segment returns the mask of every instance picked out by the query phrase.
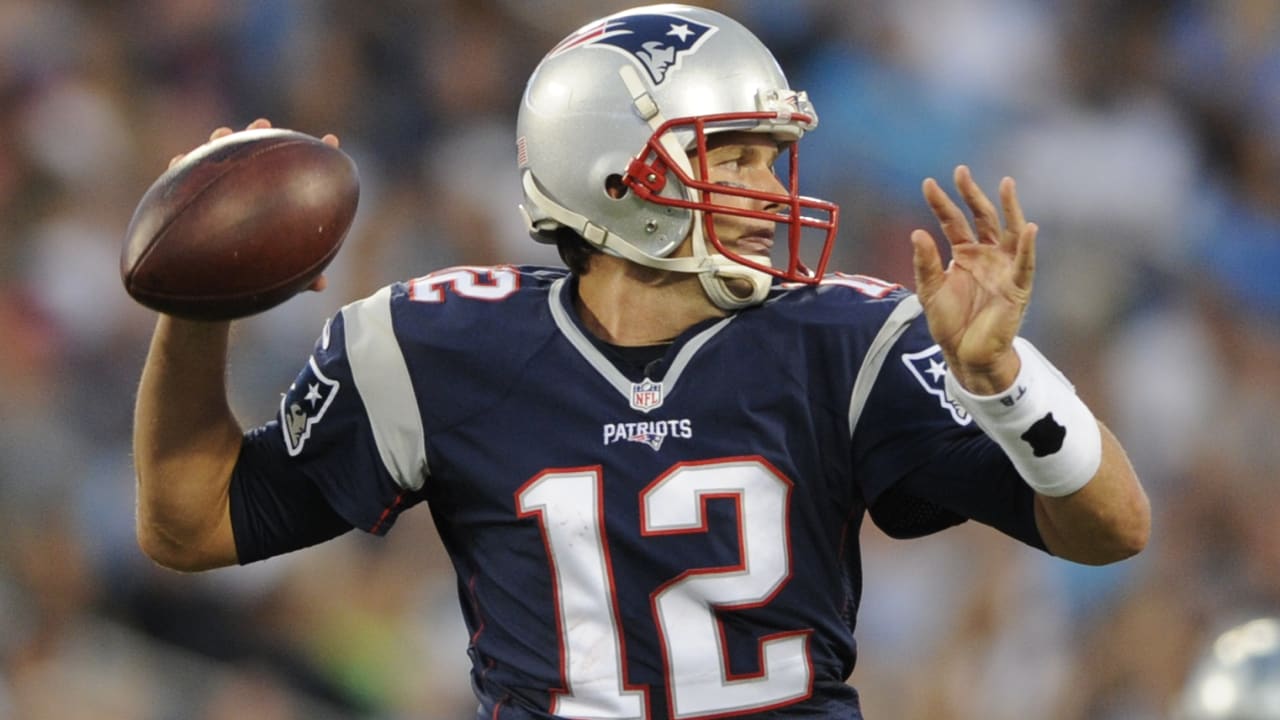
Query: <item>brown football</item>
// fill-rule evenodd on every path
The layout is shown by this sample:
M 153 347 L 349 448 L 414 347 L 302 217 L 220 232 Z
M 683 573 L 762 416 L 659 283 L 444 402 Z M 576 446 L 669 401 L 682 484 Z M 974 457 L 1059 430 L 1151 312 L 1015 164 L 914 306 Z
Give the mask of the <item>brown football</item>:
M 139 303 L 163 313 L 197 320 L 225 320 L 247 316 L 274 307 L 307 287 L 337 254 L 354 218 L 360 193 L 357 169 L 350 156 L 310 135 L 283 129 L 258 129 L 233 133 L 195 149 L 157 179 L 141 198 L 128 228 L 121 258 L 121 275 L 127 292 Z

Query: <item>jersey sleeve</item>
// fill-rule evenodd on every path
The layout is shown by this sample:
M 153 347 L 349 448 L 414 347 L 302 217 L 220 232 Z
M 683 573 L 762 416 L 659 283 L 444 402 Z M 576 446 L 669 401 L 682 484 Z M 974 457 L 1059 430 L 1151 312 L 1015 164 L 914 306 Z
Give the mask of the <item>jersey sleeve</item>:
M 273 439 L 275 427 L 264 426 L 247 433 L 242 442 L 241 455 L 233 472 L 229 488 L 229 508 L 238 561 L 242 565 L 294 551 L 331 539 L 352 529 L 352 525 L 335 512 L 318 488 L 303 474 L 290 472 L 286 454 L 272 451 L 279 445 Z
M 941 350 L 930 336 L 922 313 L 906 319 L 878 361 L 878 368 L 853 425 L 853 455 L 863 493 L 877 524 L 890 526 L 895 536 L 915 536 L 942 529 L 967 518 L 995 528 L 1033 547 L 1045 548 L 1034 520 L 1034 492 L 1023 482 L 1000 447 L 985 435 L 963 408 L 949 398 L 942 383 L 947 369 Z M 910 527 L 893 508 L 911 508 L 909 515 L 929 519 L 930 527 Z M 886 503 L 877 511 L 878 501 Z
M 388 313 L 379 313 L 376 295 L 371 318 L 368 304 L 348 306 L 327 324 L 311 356 L 282 398 L 277 418 L 246 435 L 233 477 L 233 525 L 238 549 L 253 559 L 292 550 L 335 535 L 340 523 L 376 534 L 386 533 L 400 513 L 421 501 L 426 463 L 410 469 L 388 447 L 388 435 L 395 436 L 397 423 L 414 422 L 387 417 L 387 408 L 381 408 L 383 419 L 371 418 L 369 386 L 375 399 L 408 394 L 408 403 L 413 404 L 411 387 L 395 385 L 396 375 L 385 368 L 386 358 L 370 362 L 370 356 L 392 352 L 391 364 L 399 357 Z M 303 516 L 290 517 L 286 510 Z

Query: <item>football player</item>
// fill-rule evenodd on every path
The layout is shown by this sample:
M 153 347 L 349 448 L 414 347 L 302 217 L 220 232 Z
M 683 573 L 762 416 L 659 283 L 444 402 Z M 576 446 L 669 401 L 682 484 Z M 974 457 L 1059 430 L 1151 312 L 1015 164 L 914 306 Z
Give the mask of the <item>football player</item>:
M 425 503 L 456 569 L 480 718 L 860 717 L 857 692 L 846 683 L 855 663 L 854 625 L 860 590 L 859 529 L 867 515 L 891 536 L 919 537 L 972 519 L 1069 561 L 1102 564 L 1128 557 L 1144 547 L 1150 526 L 1147 499 L 1121 447 L 1053 366 L 1017 334 L 1031 294 L 1037 227 L 1025 220 L 1011 179 L 991 201 L 962 166 L 953 179 L 967 213 L 931 178 L 922 188 L 953 256 L 946 267 L 933 234 L 914 232 L 915 292 L 874 278 L 825 272 L 839 220 L 837 206 L 798 193 L 799 141 L 819 124 L 814 103 L 789 85 L 770 52 L 742 24 L 708 9 L 665 4 L 613 14 L 568 36 L 536 66 L 520 104 L 516 153 L 531 236 L 557 245 L 567 267 L 453 267 L 394 284 L 345 307 L 329 321 L 272 421 L 243 433 L 227 407 L 224 373 L 229 327 L 160 317 L 139 390 L 135 436 L 141 545 L 158 563 L 185 571 L 248 563 L 330 539 L 352 529 L 385 534 L 404 510 Z

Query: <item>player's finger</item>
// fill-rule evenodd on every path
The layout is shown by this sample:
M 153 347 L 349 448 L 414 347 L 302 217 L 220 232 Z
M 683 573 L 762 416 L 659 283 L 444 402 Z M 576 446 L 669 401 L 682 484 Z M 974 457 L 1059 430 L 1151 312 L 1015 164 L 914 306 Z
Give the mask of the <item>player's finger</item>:
M 952 245 L 975 242 L 974 236 L 966 216 L 959 206 L 955 204 L 947 194 L 933 178 L 927 178 L 922 185 L 922 193 L 938 221 L 943 232 Z
M 954 183 L 972 212 L 979 242 L 989 242 L 993 244 L 1000 244 L 1000 218 L 995 206 L 985 194 L 973 178 L 970 169 L 964 165 L 958 165 L 954 172 Z
M 310 291 L 319 292 L 323 291 L 327 286 L 327 278 L 323 273 L 314 279 L 308 286 L 306 289 Z
M 211 141 L 224 137 L 232 133 L 233 131 L 229 126 L 221 126 L 213 131 L 208 139 Z
M 1016 250 L 1014 260 L 1014 271 L 1013 280 L 1015 285 L 1029 293 L 1033 285 L 1036 261 L 1036 239 L 1038 235 L 1038 226 L 1034 223 L 1026 223 L 1019 234 L 1016 243 Z
M 272 124 L 270 120 L 266 118 L 257 118 L 246 126 L 246 129 L 250 130 L 255 129 L 263 129 L 272 127 Z
M 1017 242 L 1027 224 L 1017 196 L 1015 180 L 1007 176 L 1001 180 L 999 191 L 1004 218 L 1005 230 L 1002 245 L 1008 249 Z
M 179 153 L 171 158 L 167 167 L 171 168 L 178 164 L 185 156 L 185 153 Z
M 332 133 L 328 133 L 323 136 L 322 139 L 323 142 L 335 148 L 339 147 L 340 143 L 339 139 L 336 135 Z
M 919 229 L 912 232 L 910 238 L 913 248 L 913 266 L 916 289 L 917 294 L 924 298 L 932 294 L 934 288 L 944 272 L 941 257 L 936 243 L 931 234 L 924 230 Z

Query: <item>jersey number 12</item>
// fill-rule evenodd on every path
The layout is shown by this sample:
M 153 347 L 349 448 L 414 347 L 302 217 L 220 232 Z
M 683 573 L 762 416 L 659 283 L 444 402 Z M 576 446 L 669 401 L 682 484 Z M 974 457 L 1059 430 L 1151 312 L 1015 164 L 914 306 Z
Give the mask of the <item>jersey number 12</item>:
M 784 705 L 809 696 L 813 684 L 808 649 L 809 630 L 780 633 L 762 639 L 759 644 L 760 669 L 756 674 L 730 677 L 717 611 L 752 608 L 767 604 L 791 575 L 787 519 L 791 483 L 760 457 L 742 457 L 676 465 L 639 493 L 641 536 L 713 532 L 704 513 L 707 498 L 728 498 L 736 503 L 739 516 L 741 559 L 736 566 L 690 569 L 661 586 L 649 598 L 663 647 L 669 705 L 675 718 L 748 714 Z M 531 479 L 515 493 L 520 516 L 538 518 L 553 572 L 564 687 L 552 693 L 552 714 L 585 718 L 645 718 L 648 705 L 646 688 L 627 684 L 624 645 L 604 525 L 603 476 L 600 467 L 548 470 Z

